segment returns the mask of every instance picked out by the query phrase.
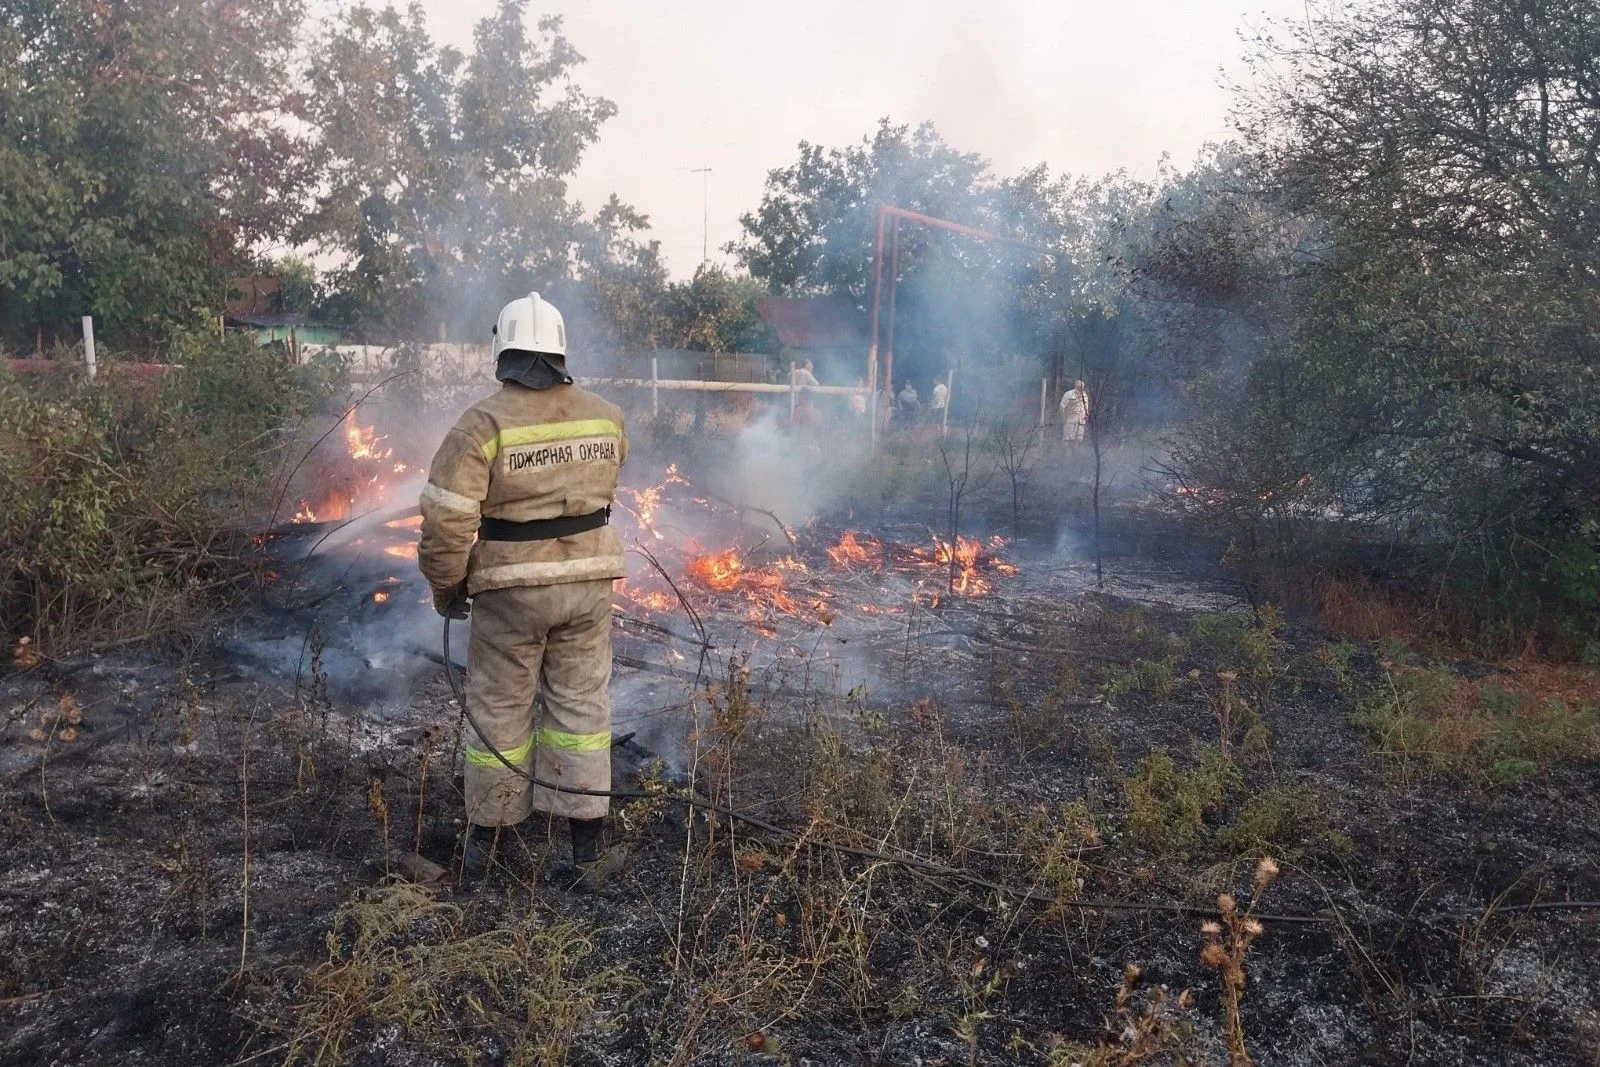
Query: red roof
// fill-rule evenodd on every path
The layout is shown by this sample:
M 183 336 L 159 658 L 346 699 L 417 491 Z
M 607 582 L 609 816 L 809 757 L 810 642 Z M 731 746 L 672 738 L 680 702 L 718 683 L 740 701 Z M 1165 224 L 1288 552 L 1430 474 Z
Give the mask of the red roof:
M 787 348 L 812 349 L 866 346 L 868 330 L 867 317 L 847 298 L 831 296 L 801 298 L 768 297 L 758 301 L 758 313 L 761 319 L 773 327 L 782 345 Z

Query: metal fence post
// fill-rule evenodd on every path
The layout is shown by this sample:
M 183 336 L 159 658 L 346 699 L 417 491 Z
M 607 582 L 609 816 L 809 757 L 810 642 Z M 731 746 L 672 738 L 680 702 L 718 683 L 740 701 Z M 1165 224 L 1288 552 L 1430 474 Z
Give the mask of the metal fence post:
M 651 358 L 651 388 L 652 416 L 656 418 L 659 414 L 659 392 L 658 357 L 653 354 Z
M 948 415 L 953 401 L 953 388 L 954 368 L 952 367 L 947 373 L 945 405 L 942 411 L 941 424 L 941 436 L 947 436 Z
M 82 326 L 84 343 L 85 361 L 88 377 L 92 379 L 96 377 L 97 371 L 95 342 L 92 316 L 86 315 L 82 317 Z
M 1039 411 L 1039 436 L 1042 447 L 1045 436 L 1047 401 L 1048 378 L 1041 378 L 1040 404 Z
M 790 364 L 789 387 L 789 414 L 792 421 L 796 405 L 796 363 L 792 360 Z

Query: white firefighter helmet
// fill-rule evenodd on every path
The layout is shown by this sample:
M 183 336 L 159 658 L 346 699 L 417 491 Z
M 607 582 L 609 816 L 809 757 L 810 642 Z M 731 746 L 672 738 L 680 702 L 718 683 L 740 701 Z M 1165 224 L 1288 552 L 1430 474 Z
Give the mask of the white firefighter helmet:
M 493 354 L 497 360 L 504 351 L 515 351 L 545 354 L 564 358 L 566 351 L 566 337 L 563 317 L 556 307 L 541 298 L 538 292 L 532 292 L 528 296 L 511 301 L 501 309 L 494 331 Z

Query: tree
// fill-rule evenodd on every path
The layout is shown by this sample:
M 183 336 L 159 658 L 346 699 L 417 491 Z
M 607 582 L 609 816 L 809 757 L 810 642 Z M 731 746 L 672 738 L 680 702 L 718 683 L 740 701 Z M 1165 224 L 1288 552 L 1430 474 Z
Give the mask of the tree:
M 1242 98 L 1241 126 L 1250 156 L 1206 185 L 1142 250 L 1142 290 L 1178 297 L 1187 328 L 1179 336 L 1206 341 L 1216 360 L 1197 378 L 1194 410 L 1212 409 L 1211 417 L 1188 422 L 1173 454 L 1176 472 L 1232 514 L 1249 516 L 1253 535 L 1268 534 L 1283 556 L 1304 564 L 1303 552 L 1281 551 L 1314 515 L 1336 514 L 1406 545 L 1414 574 L 1460 587 L 1467 601 L 1522 626 L 1553 611 L 1559 629 L 1578 645 L 1600 639 L 1600 8 L 1570 0 L 1385 0 L 1360 7 L 1314 8 L 1312 16 L 1256 43 L 1254 88 Z
M 78 317 L 93 313 L 101 337 L 138 344 L 164 339 L 176 327 L 221 310 L 229 273 L 256 241 L 285 233 L 293 225 L 306 176 L 303 138 L 293 130 L 301 103 L 284 71 L 292 65 L 294 38 L 281 29 L 299 23 L 300 0 L 223 4 L 207 0 L 13 0 L 0 8 L 0 205 L 0 331 L 14 341 L 75 334 Z
M 427 32 L 422 7 L 355 7 L 327 25 L 310 58 L 309 117 L 322 135 L 316 161 L 323 189 L 298 235 L 348 260 L 330 279 L 342 295 L 344 315 L 373 329 L 430 336 L 439 322 L 458 332 L 477 337 L 508 294 L 550 288 L 570 278 L 578 245 L 592 262 L 646 223 L 643 217 L 613 200 L 591 221 L 568 196 L 567 182 L 616 105 L 581 91 L 571 76 L 583 59 L 562 34 L 560 18 L 541 18 L 533 35 L 526 29 L 526 0 L 501 0 L 494 14 L 478 23 L 470 56 L 436 44 Z
M 889 204 L 971 226 L 1016 234 L 1016 225 L 999 214 L 998 186 L 985 159 L 947 146 L 932 125 L 896 126 L 885 118 L 871 136 L 852 146 L 830 149 L 803 142 L 795 165 L 770 171 L 760 208 L 740 219 L 745 237 L 729 247 L 752 276 L 782 295 L 845 295 L 864 308 L 871 302 L 878 206 Z M 898 275 L 893 341 L 897 376 L 927 379 L 965 358 L 987 360 L 1012 349 L 1012 318 L 1020 299 L 1016 263 L 1036 257 L 1010 246 L 981 241 L 916 224 L 899 225 L 899 263 L 890 262 L 890 235 L 886 235 L 884 273 Z M 888 337 L 888 295 L 884 295 L 884 337 Z
M 689 281 L 672 284 L 665 293 L 666 343 L 674 347 L 716 353 L 734 352 L 769 353 L 777 351 L 777 341 L 772 329 L 759 318 L 757 302 L 769 292 L 764 284 L 750 277 L 733 274 L 718 266 L 702 264 Z

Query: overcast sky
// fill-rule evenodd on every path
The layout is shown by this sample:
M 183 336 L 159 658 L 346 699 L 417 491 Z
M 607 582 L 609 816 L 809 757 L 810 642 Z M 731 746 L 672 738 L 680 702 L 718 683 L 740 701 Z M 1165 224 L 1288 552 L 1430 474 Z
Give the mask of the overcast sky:
M 584 89 L 611 98 L 619 107 L 574 183 L 575 194 L 592 210 L 612 191 L 648 214 L 675 277 L 689 274 L 702 259 L 702 180 L 708 180 L 710 257 L 738 233 L 738 215 L 758 204 L 766 171 L 793 161 L 801 139 L 832 146 L 858 140 L 884 115 L 901 122 L 933 121 L 950 144 L 986 155 L 1002 173 L 1043 161 L 1055 170 L 1094 175 L 1121 168 L 1149 176 L 1163 151 L 1186 163 L 1204 142 L 1226 135 L 1227 94 L 1219 85 L 1222 68 L 1238 71 L 1240 36 L 1274 18 L 1302 17 L 1305 0 L 802 0 L 533 0 L 529 14 L 562 13 L 568 36 L 589 61 L 577 73 Z M 495 0 L 422 0 L 438 39 L 469 49 L 474 22 L 493 8 Z M 705 178 L 690 170 L 710 166 Z

